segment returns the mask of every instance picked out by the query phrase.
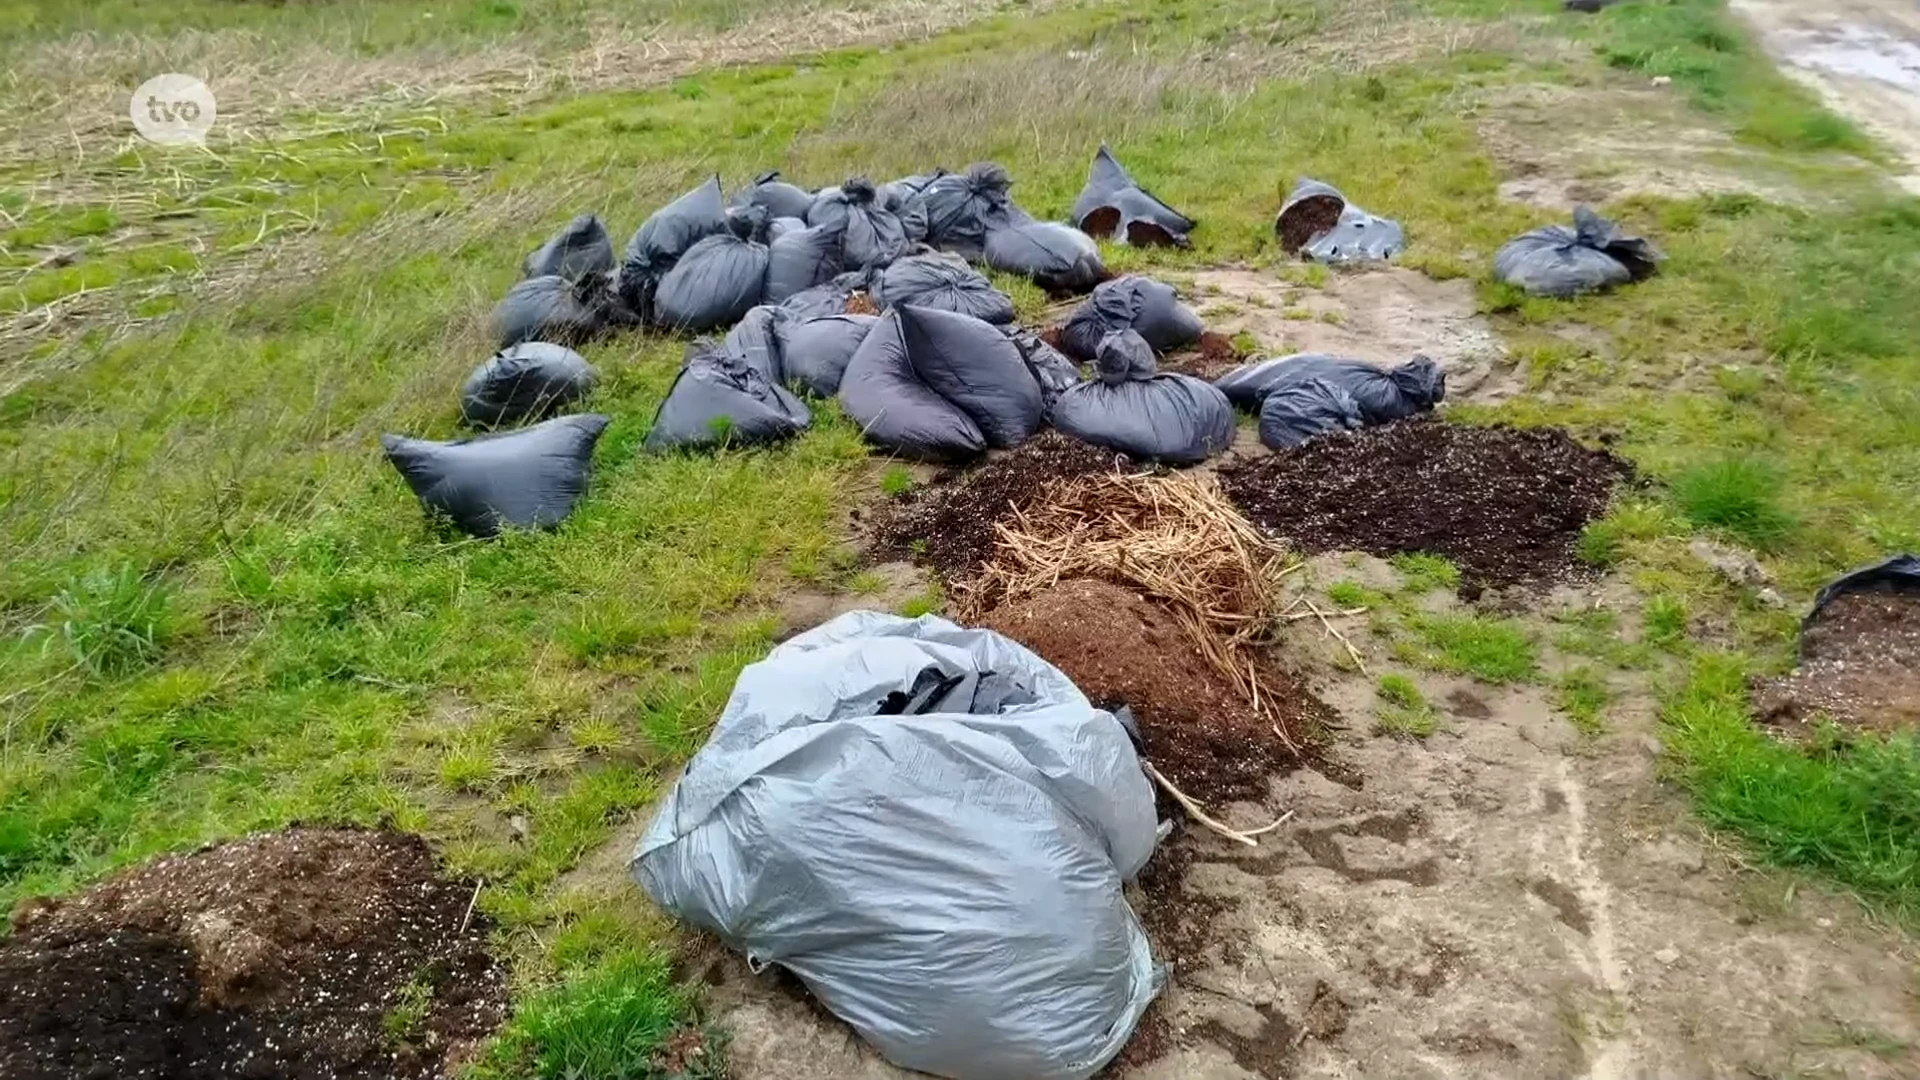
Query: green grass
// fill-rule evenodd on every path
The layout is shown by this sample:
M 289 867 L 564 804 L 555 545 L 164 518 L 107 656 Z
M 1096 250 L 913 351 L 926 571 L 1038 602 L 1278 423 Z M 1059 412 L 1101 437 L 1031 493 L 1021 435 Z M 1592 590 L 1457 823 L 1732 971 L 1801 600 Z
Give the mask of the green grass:
M 1399 673 L 1381 675 L 1376 686 L 1376 693 L 1382 703 L 1376 710 L 1375 732 L 1397 739 L 1425 739 L 1441 729 L 1439 716 L 1411 678 Z
M 1392 557 L 1390 561 L 1393 566 L 1402 576 L 1406 588 L 1413 593 L 1423 593 L 1439 589 L 1451 591 L 1458 589 L 1461 578 L 1459 569 L 1443 556 L 1426 553 L 1402 553 Z
M 905 494 L 913 489 L 914 483 L 911 471 L 904 466 L 894 465 L 889 467 L 882 476 L 880 486 L 883 494 L 889 497 L 897 497 Z
M 1529 631 L 1520 622 L 1469 615 L 1441 615 L 1415 614 L 1405 623 L 1411 638 L 1400 642 L 1397 650 L 1403 659 L 1437 671 L 1470 675 L 1487 683 L 1502 684 L 1529 681 L 1537 674 L 1538 664 L 1536 646 Z
M 1366 587 L 1355 581 L 1348 579 L 1342 579 L 1329 586 L 1327 592 L 1329 598 L 1339 609 L 1348 610 L 1363 608 L 1382 608 L 1390 602 L 1390 598 L 1380 591 Z
M 476 1080 L 672 1080 L 659 1059 L 660 1048 L 670 1035 L 688 1025 L 693 1003 L 688 991 L 674 984 L 669 959 L 657 953 L 624 952 L 604 960 L 563 987 L 538 993 L 521 1004 L 487 1058 L 473 1071 Z
M 1605 713 L 1614 696 L 1604 677 L 1590 667 L 1575 667 L 1566 671 L 1557 679 L 1554 690 L 1555 703 L 1582 734 L 1597 735 L 1606 730 Z
M 1669 594 L 1657 594 L 1647 599 L 1643 612 L 1643 631 L 1645 642 L 1668 651 L 1681 646 L 1686 642 L 1690 613 L 1686 600 L 1681 596 Z
M 1407 709 L 1424 709 L 1428 704 L 1424 696 L 1410 677 L 1397 673 L 1390 673 L 1381 676 L 1376 687 L 1376 692 L 1381 699 L 1391 704 Z
M 1697 524 L 1722 531 L 1761 550 L 1777 550 L 1790 536 L 1796 523 L 1778 503 L 1783 478 L 1775 469 L 1749 457 L 1728 457 L 1691 466 L 1674 480 L 1674 495 L 1682 511 Z

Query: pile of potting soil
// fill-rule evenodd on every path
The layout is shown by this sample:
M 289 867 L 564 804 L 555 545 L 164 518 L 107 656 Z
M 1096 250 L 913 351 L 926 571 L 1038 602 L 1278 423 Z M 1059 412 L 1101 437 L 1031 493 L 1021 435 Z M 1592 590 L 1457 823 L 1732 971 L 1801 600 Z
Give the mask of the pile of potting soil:
M 1048 481 L 1124 470 L 1132 464 L 1125 456 L 1048 431 L 974 468 L 946 472 L 931 484 L 909 492 L 878 507 L 868 525 L 872 551 L 879 558 L 911 558 L 933 568 L 949 587 L 970 581 L 991 556 L 995 542 L 995 524 L 1043 497 Z
M 11 1080 L 265 1078 L 288 1080 L 421 1080 L 441 1076 L 505 1019 L 505 974 L 487 952 L 488 920 L 470 909 L 474 884 L 443 878 L 433 854 L 419 837 L 394 832 L 292 828 L 137 867 L 70 899 L 29 901 L 13 912 L 14 934 L 0 944 L 0 1075 Z
M 1313 439 L 1301 446 L 1223 467 L 1220 477 L 1229 496 L 1255 523 L 1307 551 L 1358 550 L 1381 556 L 1418 552 L 1442 555 L 1458 565 L 1470 589 L 1554 580 L 1575 568 L 1575 545 L 1584 526 L 1604 514 L 1615 486 L 1632 475 L 1630 466 L 1609 452 L 1584 448 L 1561 430 L 1463 426 L 1424 418 Z
M 979 623 L 1020 642 L 1060 669 L 1095 703 L 1107 708 L 1131 707 L 1148 759 L 1182 791 L 1206 804 L 1266 797 L 1268 776 L 1296 764 L 1293 756 L 1236 685 L 1210 665 L 1173 614 L 1128 589 L 1100 581 L 1072 579 L 1026 599 L 1003 603 Z M 1283 698 L 1280 707 L 1304 718 L 1313 703 L 1302 690 Z
M 1760 721 L 1792 731 L 1803 731 L 1823 717 L 1848 727 L 1884 732 L 1920 729 L 1920 594 L 1876 591 L 1846 593 L 1830 601 L 1802 634 L 1800 664 L 1788 676 L 1756 682 L 1753 706 Z

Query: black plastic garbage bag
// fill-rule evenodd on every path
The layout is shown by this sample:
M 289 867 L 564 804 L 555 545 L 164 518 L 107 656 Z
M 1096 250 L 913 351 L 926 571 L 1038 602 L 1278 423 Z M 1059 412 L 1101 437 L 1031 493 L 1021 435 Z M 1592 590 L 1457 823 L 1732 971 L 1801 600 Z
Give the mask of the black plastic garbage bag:
M 838 393 L 844 374 L 854 354 L 880 319 L 869 315 L 836 315 L 809 319 L 789 318 L 776 323 L 781 370 L 786 386 L 828 399 Z
M 765 241 L 766 225 L 765 211 L 755 206 L 730 213 L 727 232 L 700 240 L 660 279 L 653 301 L 653 322 L 663 328 L 699 332 L 734 324 L 762 300 L 771 257 Z
M 867 287 L 867 274 L 862 271 L 848 271 L 837 276 L 830 281 L 793 294 L 781 303 L 782 307 L 804 318 L 813 318 L 846 313 L 854 295 Z
M 978 455 L 990 442 L 974 415 L 992 412 L 998 445 L 1012 445 L 1008 435 L 1030 424 L 1037 429 L 1036 414 L 1044 414 L 1044 401 L 1035 382 L 1029 398 L 1001 361 L 983 365 L 976 376 L 985 390 L 976 398 L 965 379 L 972 356 L 963 351 L 985 343 L 989 330 L 1013 356 L 1019 378 L 1033 382 L 1024 362 L 1000 330 L 952 313 L 900 307 L 883 317 L 868 333 L 846 368 L 838 396 L 847 415 L 860 425 L 867 441 L 905 457 L 930 461 L 955 461 Z M 968 398 L 967 407 L 935 390 L 934 383 Z M 914 333 L 907 333 L 906 323 L 914 324 Z
M 1170 285 L 1139 275 L 1126 275 L 1098 285 L 1089 298 L 1074 311 L 1060 333 L 1063 352 L 1083 360 L 1094 360 L 1101 343 L 1109 333 L 1130 329 L 1136 331 L 1155 351 L 1163 353 L 1198 341 L 1203 327 L 1197 314 L 1179 302 L 1176 290 Z
M 800 292 L 831 281 L 843 272 L 843 234 L 834 225 L 821 225 L 794 230 L 788 229 L 775 236 L 770 229 L 769 260 L 765 281 L 764 302 L 777 304 Z
M 1041 389 L 1044 404 L 1049 414 L 1060 395 L 1081 381 L 1080 367 L 1032 331 L 1016 327 L 1007 329 L 1009 339 L 1013 341 Z
M 1190 234 L 1197 225 L 1193 220 L 1168 206 L 1137 183 L 1103 143 L 1097 152 L 1089 171 L 1088 181 L 1074 204 L 1070 217 L 1075 226 L 1091 236 L 1139 246 L 1190 246 Z
M 906 306 L 896 312 L 906 353 L 915 373 L 930 389 L 958 407 L 974 421 L 991 448 L 1009 448 L 1028 440 L 1045 422 L 1045 402 L 1040 387 L 1022 355 L 1003 329 L 969 316 L 940 309 Z
M 492 321 L 501 347 L 532 341 L 573 344 L 590 341 L 622 326 L 634 325 L 639 321 L 615 289 L 612 275 L 590 273 L 574 281 L 552 274 L 517 282 L 492 312 Z
M 1032 218 L 1012 202 L 1009 192 L 1012 182 L 1007 170 L 997 164 L 976 162 L 962 173 L 943 175 L 927 186 L 922 194 L 927 206 L 927 243 L 971 260 L 983 257 L 987 235 L 996 229 L 1028 223 Z
M 708 237 L 728 231 L 726 209 L 719 178 L 715 177 L 651 214 L 630 239 L 619 272 L 619 292 L 628 307 L 644 316 L 650 316 L 653 294 L 660 280 L 694 244 Z
M 1276 219 L 1275 229 L 1284 251 L 1329 264 L 1390 259 L 1405 249 L 1405 232 L 1396 221 L 1375 216 L 1349 203 L 1337 189 L 1317 181 L 1303 178 L 1295 188 Z
M 1051 421 L 1059 431 L 1088 443 L 1117 450 L 1137 459 L 1180 465 L 1196 464 L 1231 447 L 1235 434 L 1234 410 L 1223 394 L 1209 383 L 1177 373 L 1161 373 L 1109 383 L 1105 378 L 1079 384 L 1063 393 L 1052 408 Z M 1126 362 L 1110 356 L 1109 361 Z
M 1821 618 L 1828 605 L 1845 595 L 1864 592 L 1920 593 L 1920 555 L 1901 554 L 1876 564 L 1851 571 L 1823 587 L 1817 595 L 1813 608 L 1803 622 L 1803 631 Z
M 1322 380 L 1345 391 L 1356 404 L 1366 424 L 1381 424 L 1431 410 L 1445 398 L 1445 374 L 1433 360 L 1421 354 L 1396 367 L 1385 370 L 1363 361 L 1320 354 L 1300 354 L 1245 364 L 1214 381 L 1233 403 L 1252 410 L 1262 409 L 1264 398 L 1281 388 Z
M 1053 293 L 1084 293 L 1108 277 L 1097 246 L 1087 234 L 1069 226 L 1047 222 L 1030 222 L 994 230 L 987 235 L 983 261 L 996 270 L 1029 276 L 1042 288 Z
M 1357 430 L 1367 425 L 1360 406 L 1344 388 L 1325 379 L 1314 378 L 1285 384 L 1274 388 L 1264 396 L 1259 405 L 1259 437 L 1265 446 L 1277 450 L 1296 446 L 1316 436 L 1338 431 Z
M 881 186 L 878 197 L 881 205 L 891 210 L 901 219 L 909 242 L 916 244 L 926 241 L 929 226 L 928 217 L 929 213 L 925 195 L 926 188 L 939 178 L 948 174 L 942 169 L 930 174 L 909 176 Z
M 770 220 L 768 226 L 768 236 L 769 244 L 787 235 L 803 230 L 808 227 L 803 217 L 778 217 Z
M 596 372 L 584 358 L 569 348 L 544 342 L 525 342 L 502 350 L 476 368 L 461 389 L 461 409 L 464 422 L 477 427 L 497 427 L 544 418 L 590 393 L 596 380 Z
M 588 485 L 593 448 L 610 420 L 601 414 L 563 416 L 520 430 L 446 443 L 389 434 L 381 439 L 387 457 L 428 510 L 442 513 L 469 535 L 489 538 L 505 528 L 537 528 L 554 526 L 569 517 Z
M 1575 209 L 1575 228 L 1553 225 L 1529 232 L 1503 246 L 1495 255 L 1494 272 L 1497 279 L 1520 287 L 1534 295 L 1562 298 L 1640 280 L 1653 274 L 1663 256 L 1647 240 L 1622 233 L 1617 225 L 1584 206 Z
M 843 238 L 843 259 L 848 270 L 884 267 L 911 249 L 904 223 L 894 212 L 879 203 L 875 184 L 863 177 L 852 177 L 839 187 L 824 189 L 815 198 L 806 219 L 810 226 L 841 230 Z
M 954 254 L 926 253 L 900 259 L 872 277 L 870 284 L 870 298 L 882 311 L 903 306 L 930 307 L 956 312 L 999 325 L 1011 324 L 1015 317 L 1013 302 L 963 259 Z
M 784 324 L 800 319 L 795 313 L 775 305 L 759 305 L 749 310 L 727 334 L 721 347 L 722 352 L 754 369 L 769 382 L 783 383 L 783 352 L 779 330 Z
M 605 274 L 615 270 L 612 242 L 599 216 L 590 213 L 577 216 L 523 261 L 523 277 L 529 278 L 553 275 L 573 279 L 592 273 Z
M 770 219 L 787 218 L 804 218 L 813 201 L 814 194 L 782 180 L 779 171 L 768 171 L 757 176 L 752 184 L 735 194 L 729 204 L 733 207 L 760 206 L 766 210 Z
M 658 411 L 643 447 L 650 452 L 729 445 L 764 445 L 789 439 L 811 425 L 811 413 L 803 402 L 747 364 L 710 348 L 694 347 Z

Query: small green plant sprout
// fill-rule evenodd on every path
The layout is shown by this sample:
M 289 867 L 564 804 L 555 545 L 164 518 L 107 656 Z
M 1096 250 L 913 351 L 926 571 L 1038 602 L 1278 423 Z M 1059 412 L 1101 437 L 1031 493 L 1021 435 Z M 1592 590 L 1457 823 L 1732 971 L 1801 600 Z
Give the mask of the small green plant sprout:
M 905 494 L 914 488 L 914 481 L 911 471 L 903 465 L 893 465 L 886 470 L 881 479 L 881 490 L 887 497 L 894 498 Z

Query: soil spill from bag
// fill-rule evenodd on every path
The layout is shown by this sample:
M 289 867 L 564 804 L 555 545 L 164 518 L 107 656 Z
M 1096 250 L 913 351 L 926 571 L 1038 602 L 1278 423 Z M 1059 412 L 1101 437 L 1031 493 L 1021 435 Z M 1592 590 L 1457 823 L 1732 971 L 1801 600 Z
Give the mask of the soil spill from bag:
M 1802 635 L 1800 664 L 1787 676 L 1756 681 L 1754 698 L 1755 714 L 1761 721 L 1803 735 L 1824 716 L 1843 726 L 1885 732 L 1920 729 L 1920 594 L 1857 591 L 1833 599 Z
M 995 455 L 981 466 L 946 471 L 929 484 L 876 506 L 869 517 L 870 555 L 877 562 L 906 557 L 935 570 L 950 587 L 973 579 L 994 552 L 995 524 L 1043 498 L 1048 481 L 1126 470 L 1132 463 L 1125 456 L 1048 431 L 1005 453 Z
M 14 934 L 0 945 L 0 1075 L 16 1080 L 92 1077 L 139 1080 L 182 1077 L 317 1080 L 419 1080 L 442 1076 L 503 1021 L 506 1011 L 505 974 L 487 949 L 488 919 L 471 909 L 475 885 L 443 877 L 434 854 L 420 837 L 388 831 L 295 828 L 236 841 L 132 869 L 74 897 L 24 902 L 13 914 Z
M 1361 431 L 1320 437 L 1296 448 L 1222 467 L 1219 475 L 1230 498 L 1257 524 L 1306 551 L 1357 550 L 1380 556 L 1418 552 L 1442 555 L 1460 567 L 1469 596 L 1481 588 L 1545 582 L 1565 577 L 1576 568 L 1575 545 L 1585 525 L 1604 514 L 1616 486 L 1631 477 L 1631 467 L 1609 452 L 1582 447 L 1562 430 L 1467 426 L 1421 418 Z

